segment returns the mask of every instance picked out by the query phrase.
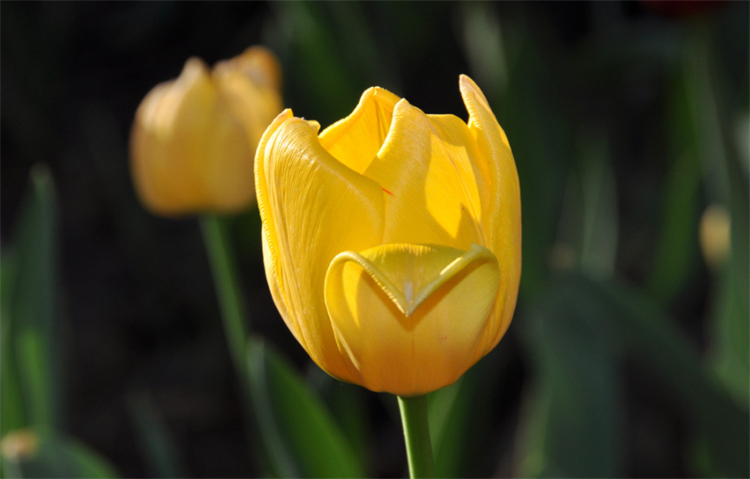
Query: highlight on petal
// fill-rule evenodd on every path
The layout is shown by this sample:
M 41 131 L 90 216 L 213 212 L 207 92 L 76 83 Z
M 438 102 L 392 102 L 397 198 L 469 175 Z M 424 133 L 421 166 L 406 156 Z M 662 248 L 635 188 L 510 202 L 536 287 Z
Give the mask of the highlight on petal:
M 521 204 L 519 180 L 513 155 L 505 133 L 498 123 L 485 96 L 476 84 L 467 75 L 461 75 L 459 80 L 461 94 L 470 116 L 468 124 L 472 134 L 476 139 L 482 157 L 486 162 L 487 179 L 490 190 L 484 209 L 482 224 L 487 234 L 487 247 L 495 253 L 501 266 L 501 296 L 498 300 L 495 313 L 488 327 L 481 354 L 478 359 L 491 350 L 501 339 L 511 322 L 517 298 L 521 272 Z
M 397 96 L 382 88 L 372 87 L 363 93 L 357 106 L 349 116 L 335 123 L 324 130 L 320 135 L 320 143 L 333 156 L 353 170 L 361 174 L 366 170 L 377 154 L 390 130 L 394 107 L 399 100 Z
M 427 115 L 403 99 L 396 104 L 390 131 L 379 153 L 364 174 L 378 182 L 389 194 L 386 198 L 386 218 L 385 243 L 436 243 L 466 249 L 473 243 L 484 243 L 481 227 L 481 208 L 479 184 L 474 167 L 479 150 L 466 124 L 453 115 Z
M 493 252 L 475 243 L 468 251 L 438 245 L 386 244 L 359 253 L 345 252 L 335 257 L 329 266 L 325 281 L 325 303 L 339 347 L 350 359 L 362 379 L 358 383 L 372 390 L 407 396 L 423 394 L 453 383 L 475 362 L 476 351 L 496 299 L 499 285 L 499 266 Z
M 268 277 L 276 301 L 290 328 L 314 361 L 331 374 L 344 380 L 355 381 L 348 358 L 339 354 L 324 304 L 323 287 L 328 263 L 341 251 L 366 249 L 381 243 L 383 224 L 383 194 L 380 186 L 339 162 L 320 146 L 317 135 L 319 124 L 292 117 L 291 110 L 285 110 L 271 125 L 262 138 L 256 154 L 256 186 L 267 250 L 266 261 L 271 258 L 273 274 Z

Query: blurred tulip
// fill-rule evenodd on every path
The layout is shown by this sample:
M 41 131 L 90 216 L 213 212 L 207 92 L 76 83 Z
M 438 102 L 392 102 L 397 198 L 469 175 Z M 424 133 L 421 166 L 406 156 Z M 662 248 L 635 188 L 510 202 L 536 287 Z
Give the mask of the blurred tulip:
M 718 204 L 714 204 L 705 209 L 700 221 L 700 231 L 699 236 L 702 253 L 707 265 L 713 269 L 718 269 L 725 263 L 730 253 L 731 247 L 731 219 L 727 209 L 723 206 Z
M 402 396 L 420 395 L 449 385 L 497 345 L 510 324 L 516 302 L 521 270 L 521 212 L 519 182 L 509 143 L 480 89 L 467 76 L 460 76 L 460 91 L 470 116 L 468 124 L 453 115 L 428 115 L 382 88 L 367 89 L 352 114 L 318 134 L 320 124 L 294 117 L 289 109 L 281 113 L 264 133 L 257 152 L 256 185 L 263 226 L 264 257 L 267 277 L 277 308 L 296 338 L 320 367 L 338 379 Z
M 220 62 L 210 72 L 201 59 L 190 58 L 178 79 L 157 85 L 145 98 L 137 110 L 131 137 L 131 166 L 137 192 L 143 204 L 155 214 L 174 215 L 202 212 L 229 212 L 243 209 L 251 205 L 254 199 L 253 159 L 258 142 L 265 129 L 282 108 L 280 89 L 281 77 L 279 64 L 273 54 L 263 48 L 253 47 L 231 60 Z

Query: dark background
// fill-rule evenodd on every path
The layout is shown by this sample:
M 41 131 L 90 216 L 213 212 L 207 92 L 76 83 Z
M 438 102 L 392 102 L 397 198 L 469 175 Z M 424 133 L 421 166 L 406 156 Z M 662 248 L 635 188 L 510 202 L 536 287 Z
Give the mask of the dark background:
M 727 287 L 721 271 L 707 268 L 700 253 L 697 225 L 708 204 L 723 204 L 733 217 L 733 245 L 746 243 L 747 219 L 748 67 L 748 2 L 645 4 L 629 2 L 435 3 L 258 3 L 2 2 L 2 125 L 0 215 L 4 253 L 11 245 L 32 165 L 48 164 L 55 183 L 58 212 L 59 284 L 64 424 L 67 432 L 101 454 L 125 477 L 152 477 L 134 417 L 145 400 L 154 407 L 166 425 L 185 475 L 192 477 L 242 477 L 263 474 L 250 452 L 257 438 L 246 435 L 235 376 L 230 361 L 197 219 L 163 219 L 147 213 L 135 197 L 130 178 L 127 147 L 130 125 L 139 102 L 155 84 L 177 77 L 187 57 L 198 56 L 210 64 L 237 55 L 248 46 L 262 43 L 275 51 L 284 66 L 284 102 L 299 116 L 318 120 L 324 127 L 349 113 L 366 87 L 383 86 L 427 112 L 466 115 L 457 87 L 459 73 L 468 73 L 484 90 L 515 151 L 523 198 L 524 269 L 521 295 L 513 325 L 499 347 L 479 365 L 462 473 L 469 476 L 514 475 L 671 477 L 727 474 L 702 460 L 701 449 L 713 436 L 701 429 L 716 412 L 708 401 L 703 409 L 683 396 L 692 394 L 669 374 L 670 370 L 631 344 L 619 345 L 611 330 L 596 336 L 578 322 L 589 294 L 568 288 L 577 281 L 623 284 L 665 318 L 679 345 L 717 379 L 718 388 L 747 419 L 747 386 L 719 371 L 716 359 L 728 342 L 716 325 L 722 288 L 733 288 L 747 307 L 746 257 L 733 248 L 732 262 L 746 263 Z M 340 387 L 313 366 L 275 311 L 264 277 L 256 208 L 233 219 L 233 238 L 254 329 L 291 360 L 326 399 Z M 389 397 L 355 391 L 367 410 L 369 472 L 375 476 L 401 476 L 406 471 L 400 425 Z M 613 458 L 603 470 L 592 466 L 602 459 L 581 457 L 574 445 L 596 444 Z M 747 309 L 740 308 L 732 325 L 747 339 Z M 616 315 L 612 308 L 599 305 L 594 318 Z M 747 368 L 747 344 L 734 361 Z M 576 457 L 568 463 L 555 463 L 554 457 Z

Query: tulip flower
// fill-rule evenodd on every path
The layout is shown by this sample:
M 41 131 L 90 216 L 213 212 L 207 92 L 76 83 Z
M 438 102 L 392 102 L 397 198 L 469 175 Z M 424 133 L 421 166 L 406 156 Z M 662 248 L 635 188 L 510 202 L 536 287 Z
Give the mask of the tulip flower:
M 253 169 L 254 153 L 262 133 L 282 108 L 280 92 L 280 68 L 274 55 L 261 47 L 252 47 L 233 59 L 220 62 L 210 71 L 200 59 L 192 58 L 187 61 L 179 78 L 159 85 L 150 91 L 137 110 L 131 137 L 131 167 L 137 192 L 144 205 L 154 213 L 167 216 L 203 212 L 231 212 L 246 208 L 254 202 Z
M 480 89 L 468 76 L 460 76 L 460 91 L 469 114 L 468 124 L 454 115 L 429 115 L 382 88 L 367 89 L 353 113 L 319 133 L 319 123 L 294 117 L 290 109 L 283 111 L 264 132 L 256 154 L 256 193 L 263 223 L 264 264 L 271 293 L 283 319 L 301 345 L 321 368 L 340 380 L 405 397 L 419 396 L 449 385 L 498 344 L 510 324 L 516 303 L 521 271 L 521 213 L 519 180 L 509 143 Z

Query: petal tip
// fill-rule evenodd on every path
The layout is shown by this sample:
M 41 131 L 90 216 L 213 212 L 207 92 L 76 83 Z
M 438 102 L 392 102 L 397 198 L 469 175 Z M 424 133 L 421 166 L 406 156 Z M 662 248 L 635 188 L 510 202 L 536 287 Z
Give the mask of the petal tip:
M 394 107 L 394 116 L 397 116 L 401 112 L 408 112 L 417 109 L 419 109 L 410 104 L 406 98 L 401 98 Z
M 481 89 L 469 76 L 465 74 L 461 74 L 459 78 L 459 88 L 465 100 L 469 94 L 472 94 L 478 98 L 486 100 L 484 95 Z

